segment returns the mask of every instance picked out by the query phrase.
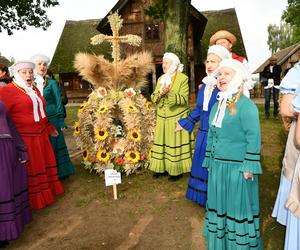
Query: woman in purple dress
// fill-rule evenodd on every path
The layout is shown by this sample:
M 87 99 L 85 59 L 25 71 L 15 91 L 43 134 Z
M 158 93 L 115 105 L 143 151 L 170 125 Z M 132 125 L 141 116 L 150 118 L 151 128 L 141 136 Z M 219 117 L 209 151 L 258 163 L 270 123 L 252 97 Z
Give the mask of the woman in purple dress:
M 29 205 L 29 201 L 26 169 L 24 164 L 28 159 L 25 146 L 14 125 L 3 103 L 0 98 L 0 248 L 5 247 L 8 243 L 8 241 L 16 239 L 22 232 L 25 224 L 29 223 L 31 220 L 31 211 Z

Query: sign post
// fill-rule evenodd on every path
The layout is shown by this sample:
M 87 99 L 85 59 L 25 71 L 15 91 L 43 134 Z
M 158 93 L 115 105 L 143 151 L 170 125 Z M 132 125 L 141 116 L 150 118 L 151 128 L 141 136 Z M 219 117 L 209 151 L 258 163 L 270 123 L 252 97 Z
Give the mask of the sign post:
M 121 173 L 116 171 L 117 170 L 112 169 L 108 169 L 106 170 L 105 171 L 105 185 L 108 186 L 113 186 L 113 192 L 114 198 L 116 201 L 117 197 L 117 184 L 121 184 Z

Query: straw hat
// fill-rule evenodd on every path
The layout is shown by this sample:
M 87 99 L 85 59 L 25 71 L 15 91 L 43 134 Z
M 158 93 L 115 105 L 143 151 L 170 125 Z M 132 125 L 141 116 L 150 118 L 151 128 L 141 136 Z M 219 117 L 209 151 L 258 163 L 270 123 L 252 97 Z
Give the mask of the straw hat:
M 233 45 L 235 44 L 237 40 L 235 36 L 231 33 L 225 30 L 220 30 L 215 33 L 215 34 L 211 36 L 210 41 L 210 45 L 212 45 L 216 44 L 216 41 L 220 39 L 226 39 Z

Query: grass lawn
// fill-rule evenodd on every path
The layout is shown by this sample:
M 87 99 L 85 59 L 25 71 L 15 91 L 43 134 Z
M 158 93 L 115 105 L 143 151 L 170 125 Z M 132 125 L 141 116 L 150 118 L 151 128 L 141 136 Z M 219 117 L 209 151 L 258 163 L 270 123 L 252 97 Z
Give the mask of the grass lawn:
M 104 187 L 104 179 L 81 168 L 80 157 L 73 159 L 76 170 L 75 176 L 63 181 L 66 193 L 58 198 L 57 202 L 42 210 L 33 212 L 34 221 L 26 227 L 25 231 L 19 239 L 10 243 L 9 248 L 14 249 L 144 249 L 205 249 L 202 234 L 202 226 L 205 212 L 203 208 L 185 199 L 185 192 L 188 180 L 188 174 L 176 182 L 171 182 L 165 177 L 154 179 L 149 170 L 144 170 L 137 174 L 122 178 L 122 184 L 118 186 L 119 200 L 113 200 L 112 187 Z M 272 250 L 283 249 L 284 233 L 284 227 L 280 226 L 270 215 L 272 211 L 278 189 L 281 167 L 281 163 L 286 137 L 279 119 L 273 119 L 265 120 L 262 112 L 263 107 L 259 106 L 261 122 L 263 144 L 262 149 L 262 156 L 263 174 L 260 179 L 261 223 L 262 235 L 265 249 Z M 70 129 L 66 133 L 70 152 L 77 152 L 72 137 L 72 127 L 75 121 L 78 107 L 67 107 L 68 114 L 66 122 Z

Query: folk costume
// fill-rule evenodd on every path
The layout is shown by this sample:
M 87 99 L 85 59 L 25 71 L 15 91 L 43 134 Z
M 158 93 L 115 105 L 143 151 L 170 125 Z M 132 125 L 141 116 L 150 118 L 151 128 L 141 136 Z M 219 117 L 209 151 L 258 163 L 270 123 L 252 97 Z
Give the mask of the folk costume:
M 49 120 L 52 125 L 54 125 L 59 135 L 56 137 L 49 136 L 54 152 L 58 169 L 58 174 L 59 178 L 64 178 L 74 174 L 74 168 L 69 156 L 68 150 L 62 129 L 66 127 L 64 120 L 64 110 L 63 105 L 61 99 L 61 94 L 60 90 L 59 85 L 56 80 L 52 79 L 46 77 L 46 80 L 44 80 L 43 76 L 36 74 L 37 78 L 36 79 L 43 78 L 43 96 L 46 101 L 46 112 Z M 31 59 L 32 62 L 43 61 L 48 65 L 50 60 L 47 56 L 40 54 L 35 54 Z
M 25 163 L 28 159 L 28 156 L 26 152 L 26 148 L 15 126 L 6 110 L 5 106 L 0 97 L 0 246 L 2 241 L 9 241 L 18 238 L 24 229 L 24 225 L 30 222 L 32 218 L 29 203 L 27 177 Z
M 262 173 L 260 162 L 260 152 L 261 138 L 258 111 L 254 103 L 242 94 L 240 88 L 243 82 L 247 77 L 247 71 L 243 65 L 236 60 L 230 59 L 225 59 L 220 64 L 219 69 L 227 67 L 232 68 L 236 72 L 226 91 L 218 93 L 218 98 L 219 102 L 214 105 L 211 111 L 209 122 L 210 126 L 208 135 L 205 159 L 203 164 L 208 170 L 208 191 L 204 232 L 206 239 L 208 250 L 254 249 L 262 249 L 259 224 L 259 208 L 258 175 Z M 244 173 L 253 173 L 253 180 L 244 178 Z
M 194 136 L 187 131 L 183 130 L 179 132 L 175 132 L 176 125 L 178 120 L 187 116 L 189 112 L 189 103 L 188 105 L 189 92 L 188 77 L 180 71 L 183 69 L 177 56 L 172 53 L 165 53 L 164 57 L 169 59 L 173 62 L 167 73 L 163 75 L 159 78 L 154 92 L 151 96 L 152 101 L 157 104 L 157 109 L 156 124 L 154 136 L 154 144 L 151 151 L 150 170 L 157 173 L 163 173 L 166 171 L 171 176 L 177 176 L 183 173 L 190 172 L 193 152 L 194 150 Z M 161 96 L 159 91 L 164 85 L 169 85 L 170 89 L 167 95 Z
M 34 209 L 39 209 L 54 202 L 55 200 L 55 196 L 65 192 L 58 178 L 56 162 L 52 147 L 48 137 L 48 136 L 56 130 L 49 122 L 45 112 L 46 101 L 41 95 L 37 88 L 33 86 L 28 87 L 18 73 L 19 70 L 24 69 L 33 69 L 35 64 L 28 62 L 19 62 L 12 66 L 13 73 L 14 75 L 13 82 L 5 86 L 0 89 L 0 96 L 12 118 L 26 146 L 30 160 L 26 163 L 29 191 L 30 207 Z
M 209 125 L 208 121 L 210 112 L 212 107 L 217 100 L 217 95 L 219 91 L 217 87 L 217 80 L 214 75 L 208 75 L 203 79 L 203 83 L 198 93 L 197 97 L 196 106 L 187 117 L 178 121 L 179 125 L 191 134 L 192 134 L 196 123 L 200 121 L 197 134 L 194 154 L 192 162 L 192 165 L 190 177 L 186 193 L 186 198 L 195 202 L 199 204 L 204 207 L 206 206 L 207 192 L 207 188 L 208 174 L 207 169 L 202 166 L 205 154 L 206 144 Z M 222 60 L 226 58 L 230 58 L 230 55 L 227 49 L 220 45 L 212 45 L 208 50 L 208 54 L 212 53 L 218 56 Z
M 300 247 L 300 195 L 299 190 L 300 184 L 299 180 L 300 172 L 300 152 L 299 147 L 296 147 L 295 142 L 295 130 L 297 121 L 295 118 L 291 124 L 286 145 L 284 157 L 282 163 L 282 169 L 279 189 L 273 211 L 272 216 L 281 224 L 286 226 L 285 242 L 284 247 L 285 250 L 298 250 Z M 280 90 L 282 94 L 292 94 L 294 95 L 292 103 L 293 110 L 298 113 L 300 113 L 300 63 L 297 63 L 287 74 L 283 79 L 280 86 Z

